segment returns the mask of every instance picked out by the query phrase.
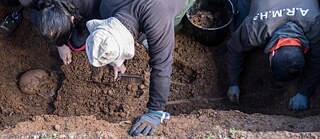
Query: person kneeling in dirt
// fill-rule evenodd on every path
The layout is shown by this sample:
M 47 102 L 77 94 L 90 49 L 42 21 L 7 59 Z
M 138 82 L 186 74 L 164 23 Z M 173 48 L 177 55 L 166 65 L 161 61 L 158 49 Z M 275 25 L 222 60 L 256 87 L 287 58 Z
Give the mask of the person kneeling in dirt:
M 40 9 L 41 9 L 38 14 L 37 26 L 39 31 L 51 44 L 56 46 L 58 50 L 60 57 L 65 65 L 70 64 L 72 60 L 71 48 L 74 51 L 80 51 L 85 50 L 85 41 L 89 34 L 89 32 L 86 27 L 85 24 L 88 20 L 100 18 L 99 6 L 102 0 L 40 0 L 38 4 Z
M 184 6 L 190 4 L 185 0 L 130 0 L 132 1 L 120 0 L 116 1 L 110 0 L 103 0 L 100 9 L 102 18 L 107 18 L 104 20 L 91 20 L 87 22 L 87 26 L 91 34 L 88 36 L 86 44 L 86 50 L 89 61 L 94 67 L 101 67 L 109 64 L 113 66 L 116 79 L 119 70 L 123 74 L 126 70 L 124 63 L 125 60 L 133 58 L 135 49 L 134 45 L 137 40 L 138 36 L 141 32 L 146 34 L 147 41 L 148 45 L 149 63 L 151 67 L 151 72 L 149 93 L 149 100 L 147 105 L 148 111 L 140 116 L 131 127 L 129 134 L 133 136 L 142 135 L 153 135 L 162 121 L 169 118 L 169 113 L 163 112 L 167 102 L 170 89 L 170 83 L 172 70 L 174 43 L 175 39 L 174 24 L 175 17 Z
M 269 59 L 272 72 L 275 79 L 281 81 L 287 81 L 292 80 L 302 74 L 298 84 L 298 89 L 295 96 L 290 99 L 289 106 L 292 110 L 302 110 L 308 108 L 308 98 L 313 92 L 316 83 L 320 77 L 320 36 L 320 14 L 317 0 L 300 1 L 298 0 L 258 0 L 253 2 L 252 0 L 250 12 L 239 28 L 233 33 L 231 38 L 228 42 L 228 75 L 230 82 L 230 86 L 227 93 L 229 99 L 233 102 L 239 102 L 240 91 L 239 87 L 240 75 L 246 52 L 256 47 L 265 47 L 264 52 L 269 55 Z
M 85 43 L 87 36 L 88 38 L 89 33 L 85 25 L 86 21 L 91 19 L 95 19 L 100 18 L 99 5 L 100 7 L 101 0 L 9 0 L 2 0 L 0 3 L 5 6 L 17 6 L 21 4 L 23 7 L 27 7 L 33 9 L 33 15 L 31 18 L 41 34 L 53 45 L 57 46 L 58 51 L 61 59 L 65 65 L 71 63 L 72 59 L 71 49 L 74 51 L 80 51 L 85 50 Z M 9 25 L 10 28 L 15 28 L 18 24 Z

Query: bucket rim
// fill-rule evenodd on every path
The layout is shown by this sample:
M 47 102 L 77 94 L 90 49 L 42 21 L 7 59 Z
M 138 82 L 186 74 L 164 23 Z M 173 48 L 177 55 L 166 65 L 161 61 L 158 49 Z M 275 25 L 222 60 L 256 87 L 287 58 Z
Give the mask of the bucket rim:
M 221 26 L 217 27 L 211 28 L 202 27 L 193 23 L 190 18 L 192 16 L 190 16 L 188 11 L 190 10 L 188 10 L 186 13 L 186 15 L 189 22 L 194 26 L 198 28 L 203 30 L 207 30 L 211 31 L 218 30 L 224 28 L 230 24 L 231 24 L 231 23 L 233 20 L 235 13 L 235 9 L 233 3 L 232 4 L 231 0 L 228 0 L 228 1 L 231 6 L 232 14 L 229 18 L 229 21 L 225 24 Z

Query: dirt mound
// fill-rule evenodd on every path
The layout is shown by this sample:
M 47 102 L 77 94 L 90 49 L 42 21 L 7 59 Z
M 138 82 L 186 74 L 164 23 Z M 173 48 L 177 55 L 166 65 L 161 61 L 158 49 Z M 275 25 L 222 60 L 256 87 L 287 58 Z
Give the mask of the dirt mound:
M 300 118 L 281 116 L 274 116 L 258 114 L 247 114 L 237 111 L 199 110 L 187 115 L 172 116 L 170 120 L 164 122 L 158 131 L 155 138 L 227 138 L 244 138 L 257 139 L 261 138 L 276 139 L 287 139 L 316 138 L 320 137 L 320 124 L 313 121 L 320 121 L 320 116 L 314 116 L 300 119 Z M 132 121 L 121 121 L 117 123 L 113 123 L 103 120 L 97 120 L 95 116 L 60 117 L 53 115 L 45 115 L 41 116 L 34 116 L 30 120 L 17 124 L 15 128 L 0 131 L 0 138 L 94 138 L 130 138 L 127 132 L 128 132 Z

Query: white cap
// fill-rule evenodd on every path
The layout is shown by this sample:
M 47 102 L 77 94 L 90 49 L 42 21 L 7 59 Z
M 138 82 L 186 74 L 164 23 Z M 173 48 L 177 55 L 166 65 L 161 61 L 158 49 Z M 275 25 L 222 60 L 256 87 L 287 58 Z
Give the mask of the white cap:
M 86 41 L 86 51 L 90 64 L 96 67 L 101 67 L 108 64 L 119 67 L 123 64 L 124 60 L 133 58 L 134 54 L 134 40 L 132 35 L 128 29 L 115 17 L 111 17 L 104 20 L 99 20 L 95 19 L 87 22 L 86 25 L 90 33 L 90 34 Z

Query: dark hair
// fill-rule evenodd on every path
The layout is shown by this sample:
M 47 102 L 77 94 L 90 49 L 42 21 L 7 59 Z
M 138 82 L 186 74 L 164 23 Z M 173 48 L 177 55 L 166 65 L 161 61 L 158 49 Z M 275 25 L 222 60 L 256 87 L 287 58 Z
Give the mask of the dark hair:
M 37 22 L 37 26 L 40 33 L 45 37 L 52 43 L 56 45 L 60 46 L 66 43 L 70 36 L 72 32 L 74 26 L 78 24 L 82 19 L 82 17 L 79 12 L 78 8 L 75 5 L 71 0 L 49 0 L 38 5 L 40 10 L 39 15 Z M 71 15 L 75 17 L 72 24 L 71 17 Z
M 276 50 L 274 55 L 270 62 L 271 62 L 271 68 L 273 75 L 274 78 L 279 81 L 289 81 L 299 77 L 299 76 L 303 69 L 305 64 L 304 57 L 302 50 L 300 46 L 283 46 Z

